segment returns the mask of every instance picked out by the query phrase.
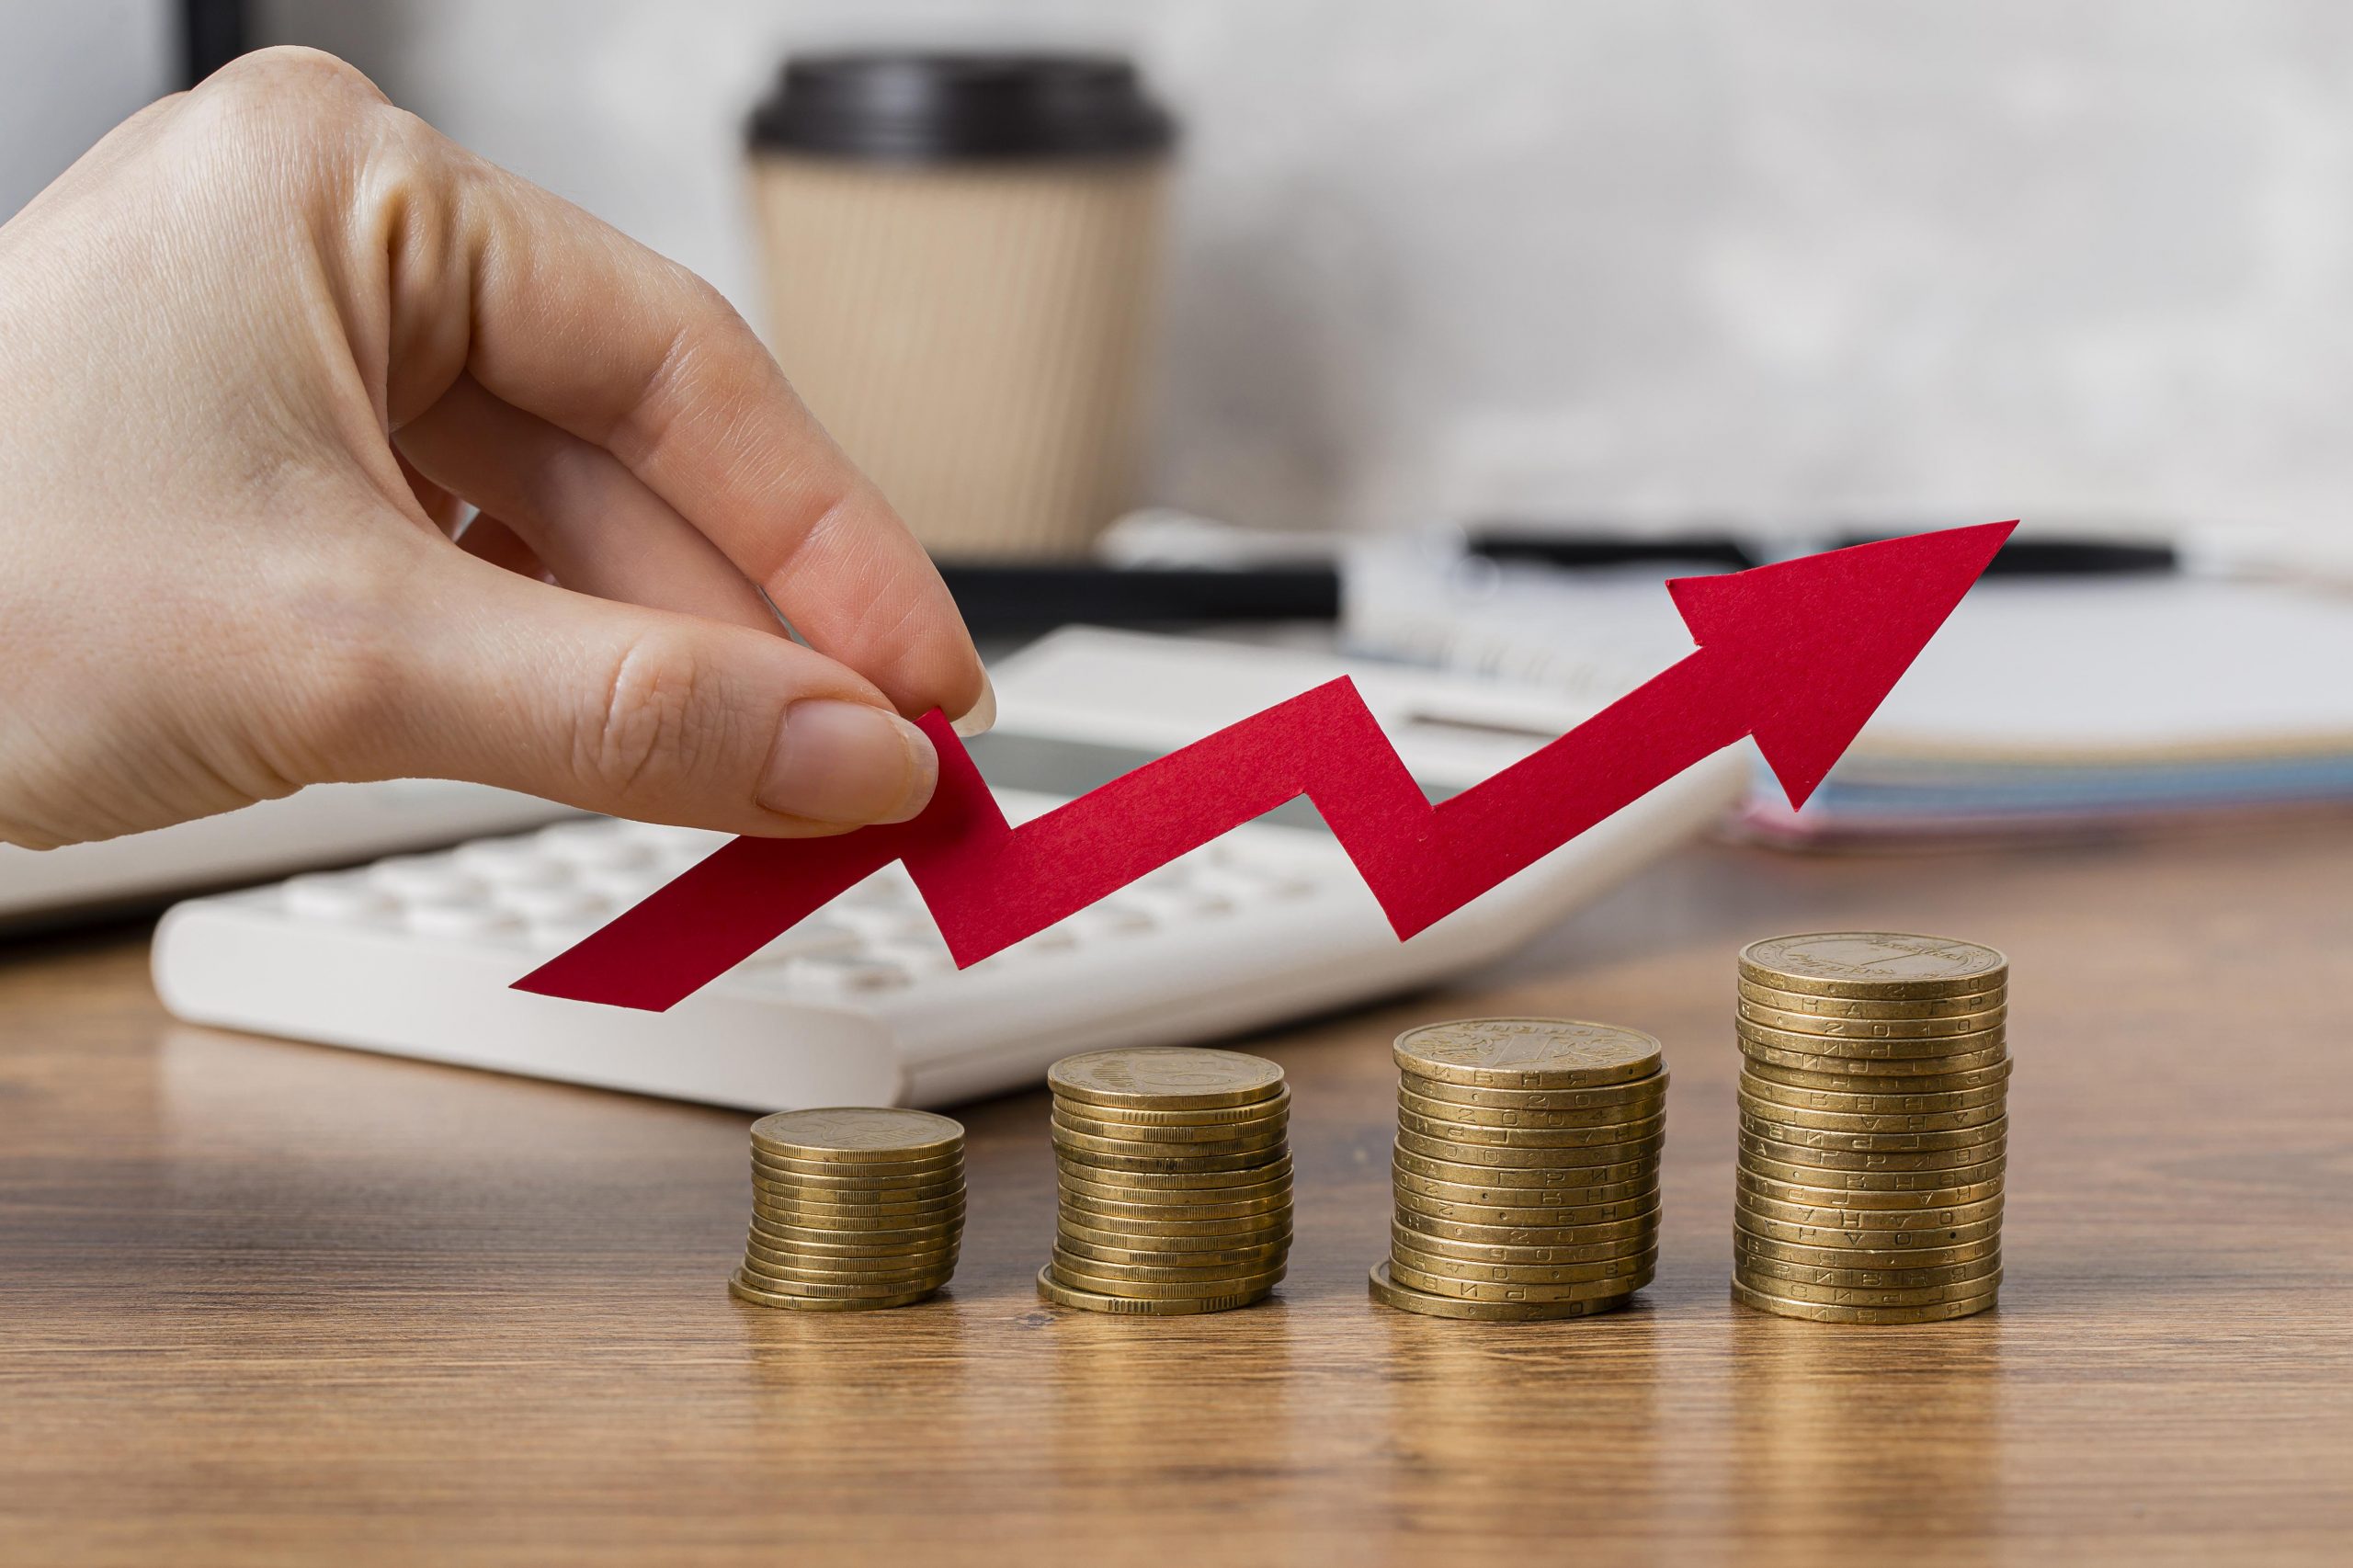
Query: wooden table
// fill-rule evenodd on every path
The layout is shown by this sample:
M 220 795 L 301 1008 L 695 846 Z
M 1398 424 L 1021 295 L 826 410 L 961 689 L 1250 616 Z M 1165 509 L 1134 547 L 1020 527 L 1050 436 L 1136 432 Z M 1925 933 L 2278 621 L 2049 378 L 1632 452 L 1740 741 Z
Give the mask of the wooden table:
M 1836 860 L 1703 848 L 1657 869 L 1511 966 L 1472 985 L 1249 1043 L 1285 1062 L 1296 1089 L 1298 1249 L 1278 1301 L 1212 1319 L 1111 1320 L 1042 1307 L 1031 1286 L 1051 1230 L 1043 1096 L 971 1107 L 971 1233 L 952 1298 L 890 1314 L 799 1317 L 737 1305 L 722 1289 L 747 1213 L 744 1116 L 170 1026 L 148 992 L 139 933 L 17 949 L 0 958 L 0 1560 L 14 1562 L 1191 1562 L 2347 1561 L 2353 1541 L 2353 827 L 2340 822 L 2169 844 Z M 2014 1116 L 2003 1303 L 1996 1313 L 1948 1325 L 1869 1329 L 1778 1321 L 1729 1304 L 1733 1053 L 1728 1022 L 1734 949 L 1758 934 L 1845 925 L 1927 928 L 1999 944 L 2014 957 Z M 1392 1034 L 1414 1021 L 1506 1010 L 1621 1019 L 1664 1037 L 1674 1074 L 1661 1276 L 1629 1313 L 1584 1323 L 1492 1326 L 1412 1318 L 1368 1303 L 1363 1276 L 1385 1246 Z

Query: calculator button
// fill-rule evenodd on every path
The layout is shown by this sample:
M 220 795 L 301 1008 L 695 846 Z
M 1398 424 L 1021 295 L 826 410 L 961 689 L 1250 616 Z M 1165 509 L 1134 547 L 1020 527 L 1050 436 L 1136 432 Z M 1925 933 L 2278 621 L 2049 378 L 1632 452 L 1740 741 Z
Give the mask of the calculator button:
M 610 821 L 559 824 L 540 830 L 534 837 L 544 852 L 583 869 L 636 868 L 650 865 L 655 858 L 651 845 L 623 833 Z
M 438 937 L 469 939 L 521 936 L 524 924 L 515 916 L 472 901 L 460 902 L 425 902 L 412 904 L 404 914 L 406 926 L 420 935 Z
M 452 863 L 460 870 L 495 884 L 538 888 L 562 885 L 572 878 L 570 866 L 551 857 L 529 840 L 503 839 L 483 841 L 460 846 L 452 855 Z
M 457 869 L 452 858 L 445 855 L 395 857 L 378 862 L 365 873 L 377 887 L 401 899 L 449 901 L 481 898 L 487 890 L 481 880 Z
M 846 954 L 817 956 L 792 960 L 783 971 L 791 981 L 813 990 L 850 994 L 880 993 L 904 988 L 912 983 L 913 975 L 898 964 L 862 955 Z
M 283 885 L 283 897 L 288 913 L 299 918 L 335 921 L 365 921 L 385 918 L 397 912 L 398 903 L 389 892 L 369 884 L 364 877 L 347 874 L 311 874 L 293 877 Z
M 620 907 L 613 900 L 590 888 L 570 883 L 551 886 L 502 886 L 495 891 L 497 906 L 529 921 L 608 919 Z

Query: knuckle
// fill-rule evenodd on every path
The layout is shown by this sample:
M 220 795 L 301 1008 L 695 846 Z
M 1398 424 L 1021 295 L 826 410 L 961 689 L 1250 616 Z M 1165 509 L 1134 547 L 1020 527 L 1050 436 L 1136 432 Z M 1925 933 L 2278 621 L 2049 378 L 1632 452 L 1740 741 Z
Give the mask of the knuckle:
M 622 801 L 651 787 L 661 776 L 694 776 L 725 750 L 724 704 L 711 700 L 710 676 L 699 654 L 685 639 L 665 630 L 654 630 L 633 638 L 612 668 L 601 705 L 584 726 L 579 744 L 580 767 L 589 782 Z
M 383 93 L 359 70 L 324 51 L 281 45 L 244 55 L 220 70 L 187 96 L 174 119 L 176 127 L 201 145 L 222 144 L 236 151 L 279 153 L 290 147 L 309 150 L 392 112 Z

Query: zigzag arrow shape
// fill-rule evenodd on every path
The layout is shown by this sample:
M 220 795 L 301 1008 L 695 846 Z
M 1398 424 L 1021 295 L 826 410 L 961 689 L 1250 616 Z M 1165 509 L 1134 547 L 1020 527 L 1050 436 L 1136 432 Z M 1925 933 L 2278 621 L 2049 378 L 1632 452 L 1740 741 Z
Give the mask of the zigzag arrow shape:
M 958 738 L 937 710 L 922 722 L 940 754 L 940 778 L 932 803 L 912 822 L 815 839 L 737 838 L 516 985 L 531 993 L 649 1010 L 666 1010 L 891 860 L 904 860 L 961 968 L 1006 948 L 1302 793 L 1314 802 L 1402 938 L 1422 930 L 1705 756 L 1752 734 L 1794 807 L 1803 802 L 2008 537 L 2015 522 L 1913 535 L 1723 575 L 1673 580 L 1667 586 L 1699 648 L 1642 687 L 1521 762 L 1434 807 L 1427 801 L 1348 679 L 1321 685 L 1137 769 L 1017 829 L 1008 824 Z

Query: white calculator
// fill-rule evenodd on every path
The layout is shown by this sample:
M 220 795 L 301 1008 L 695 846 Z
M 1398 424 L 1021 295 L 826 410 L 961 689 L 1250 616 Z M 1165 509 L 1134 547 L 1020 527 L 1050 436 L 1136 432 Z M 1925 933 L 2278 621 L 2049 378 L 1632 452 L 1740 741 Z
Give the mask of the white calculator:
M 902 868 L 879 872 L 668 1013 L 625 1010 L 515 992 L 510 984 L 723 843 L 722 835 L 592 817 L 176 904 L 159 926 L 153 956 L 157 990 L 172 1013 L 188 1021 L 700 1102 L 763 1110 L 830 1104 L 938 1106 L 1033 1085 L 1058 1057 L 1084 1049 L 1205 1041 L 1424 985 L 1505 954 L 1717 818 L 1741 796 L 1747 767 L 1737 748 L 1709 759 L 1431 927 L 1401 943 L 1313 808 L 1296 801 L 1006 951 L 959 971 Z M 996 666 L 999 727 L 970 744 L 975 760 L 1017 823 L 1337 674 L 1350 674 L 1415 777 L 1435 800 L 1484 778 L 1573 727 L 1591 710 L 1556 693 L 1277 648 L 1070 628 Z

